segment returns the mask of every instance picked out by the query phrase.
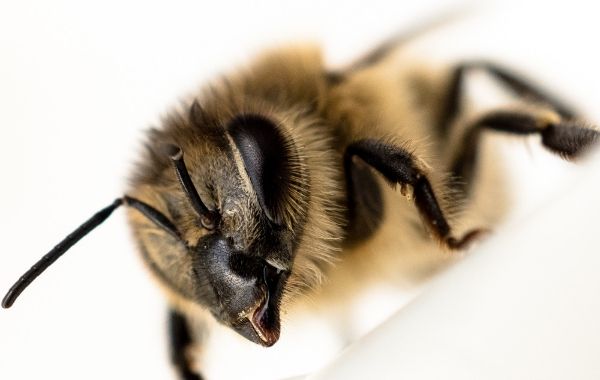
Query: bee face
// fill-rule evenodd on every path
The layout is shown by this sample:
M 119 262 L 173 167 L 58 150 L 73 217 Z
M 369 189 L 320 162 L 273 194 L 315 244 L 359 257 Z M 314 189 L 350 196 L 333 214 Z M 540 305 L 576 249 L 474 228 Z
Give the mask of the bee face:
M 162 210 L 176 228 L 178 236 L 170 236 L 132 211 L 132 223 L 146 260 L 152 269 L 171 289 L 188 300 L 206 307 L 216 319 L 255 343 L 270 346 L 278 340 L 280 331 L 279 310 L 286 283 L 294 263 L 297 248 L 307 216 L 305 206 L 310 196 L 309 188 L 299 192 L 295 187 L 307 176 L 296 147 L 281 125 L 266 117 L 254 114 L 242 114 L 220 121 L 212 119 L 195 103 L 191 108 L 189 119 L 174 118 L 169 121 L 164 131 L 152 133 L 147 160 L 153 169 L 133 179 L 133 193 Z M 189 195 L 178 185 L 178 176 L 166 159 L 164 144 L 175 144 L 186 157 L 186 169 L 202 203 L 209 213 L 195 209 Z M 290 201 L 298 207 L 289 207 Z
M 197 288 L 197 296 L 200 302 L 205 303 L 207 299 L 212 301 L 209 305 L 211 313 L 220 321 L 252 341 L 269 347 L 278 340 L 280 331 L 279 310 L 282 292 L 289 272 L 275 268 L 260 256 L 260 250 L 253 250 L 253 254 L 235 250 L 229 240 L 215 233 L 202 239 L 194 251 L 194 256 L 198 258 L 194 263 L 194 268 L 200 280 L 209 283 L 209 289 Z

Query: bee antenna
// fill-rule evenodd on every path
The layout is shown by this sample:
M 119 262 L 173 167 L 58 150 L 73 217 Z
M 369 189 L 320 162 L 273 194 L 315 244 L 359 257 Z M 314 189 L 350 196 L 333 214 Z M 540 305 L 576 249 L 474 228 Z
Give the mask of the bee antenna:
M 134 208 L 143 214 L 147 218 L 149 219 L 160 228 L 179 240 L 183 241 L 181 235 L 174 224 L 166 216 L 156 209 L 146 203 L 134 198 L 124 195 L 123 200 L 127 206 Z
M 10 308 L 22 292 L 42 273 L 60 257 L 81 239 L 105 221 L 112 213 L 116 209 L 124 203 L 129 206 L 134 208 L 139 211 L 159 227 L 180 240 L 183 241 L 180 234 L 173 223 L 163 214 L 151 206 L 139 200 L 128 196 L 124 196 L 115 200 L 112 204 L 99 211 L 70 234 L 59 243 L 30 268 L 27 272 L 20 277 L 16 283 L 12 286 L 3 299 L 1 306 L 4 308 Z
M 19 279 L 10 289 L 2 300 L 2 308 L 10 308 L 14 302 L 22 292 L 26 288 L 44 271 L 77 242 L 103 222 L 110 216 L 115 209 L 122 205 L 123 201 L 121 198 L 115 200 L 112 204 L 106 207 L 95 214 L 59 243 L 30 268 L 26 273 L 22 275 Z
M 165 144 L 166 152 L 174 165 L 180 184 L 196 213 L 200 216 L 211 217 L 212 213 L 203 203 L 194 185 L 184 162 L 182 149 L 178 146 L 171 144 Z

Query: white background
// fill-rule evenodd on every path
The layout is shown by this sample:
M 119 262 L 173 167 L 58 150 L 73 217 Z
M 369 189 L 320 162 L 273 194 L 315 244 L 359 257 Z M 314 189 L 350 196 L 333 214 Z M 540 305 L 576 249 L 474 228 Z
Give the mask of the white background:
M 389 2 L 372 0 L 367 2 L 204 2 L 128 2 L 28 1 L 0 3 L 0 211 L 0 289 L 3 293 L 31 264 L 91 214 L 121 195 L 145 128 L 157 124 L 161 115 L 209 78 L 248 60 L 259 48 L 289 41 L 314 40 L 322 43 L 331 64 L 343 63 L 381 38 L 436 14 L 465 4 L 451 1 Z M 161 296 L 141 266 L 130 241 L 123 214 L 119 212 L 44 273 L 9 310 L 0 310 L 0 378 L 13 379 L 53 378 L 131 378 L 170 379 L 163 333 L 164 305 Z M 465 27 L 445 36 L 445 41 L 429 51 L 435 59 L 483 55 L 519 68 L 578 106 L 591 121 L 600 121 L 600 54 L 596 45 L 600 29 L 598 8 L 585 2 L 571 1 L 553 5 L 539 3 L 467 6 L 475 9 Z M 531 155 L 521 144 L 509 167 L 525 167 L 516 177 L 524 179 L 515 203 L 518 211 L 513 218 L 533 212 L 567 185 L 568 165 L 558 164 L 533 148 Z

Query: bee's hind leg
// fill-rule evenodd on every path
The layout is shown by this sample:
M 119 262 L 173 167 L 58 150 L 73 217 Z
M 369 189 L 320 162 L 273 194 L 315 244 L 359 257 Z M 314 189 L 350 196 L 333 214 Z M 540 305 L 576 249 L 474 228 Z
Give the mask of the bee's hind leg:
M 445 103 L 442 104 L 438 126 L 440 135 L 448 138 L 452 126 L 462 114 L 461 104 L 464 98 L 466 75 L 470 70 L 483 70 L 509 89 L 523 102 L 523 107 L 514 109 L 499 109 L 485 113 L 465 128 L 452 151 L 448 168 L 456 179 L 455 183 L 466 192 L 473 176 L 476 164 L 481 132 L 487 129 L 518 135 L 526 135 L 539 134 L 545 147 L 567 159 L 576 158 L 599 138 L 599 131 L 589 127 L 576 117 L 576 112 L 560 100 L 511 71 L 489 62 L 481 61 L 473 61 L 460 64 L 452 72 L 446 92 Z
M 469 61 L 457 65 L 452 71 L 447 87 L 440 113 L 438 128 L 441 135 L 447 135 L 452 124 L 461 113 L 461 105 L 465 91 L 465 82 L 470 71 L 477 70 L 481 70 L 489 74 L 498 81 L 513 91 L 515 95 L 525 100 L 539 104 L 544 104 L 556 111 L 563 119 L 572 119 L 576 117 L 576 112 L 560 100 L 546 91 L 533 84 L 528 80 L 513 72 L 494 63 L 483 61 Z
M 476 164 L 480 137 L 481 133 L 486 130 L 492 130 L 515 135 L 530 135 L 537 134 L 541 136 L 541 141 L 544 147 L 566 159 L 575 159 L 583 153 L 592 145 L 600 139 L 600 132 L 585 125 L 581 122 L 573 119 L 563 119 L 560 114 L 547 110 L 499 110 L 488 112 L 467 127 L 460 141 L 459 145 L 455 150 L 449 166 L 454 177 L 462 179 L 461 183 L 465 184 L 473 176 Z

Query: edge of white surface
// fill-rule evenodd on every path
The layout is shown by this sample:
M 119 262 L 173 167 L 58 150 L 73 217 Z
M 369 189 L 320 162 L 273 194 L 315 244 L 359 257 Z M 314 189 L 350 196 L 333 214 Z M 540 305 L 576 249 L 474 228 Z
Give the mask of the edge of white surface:
M 596 359 L 600 349 L 600 298 L 599 253 L 597 240 L 600 183 L 600 155 L 596 154 L 591 161 L 577 169 L 574 185 L 563 195 L 521 222 L 506 225 L 468 257 L 435 280 L 426 292 L 362 339 L 351 346 L 327 367 L 306 378 L 312 380 L 321 380 L 377 378 L 434 379 L 526 378 L 531 379 L 600 378 L 600 362 Z

